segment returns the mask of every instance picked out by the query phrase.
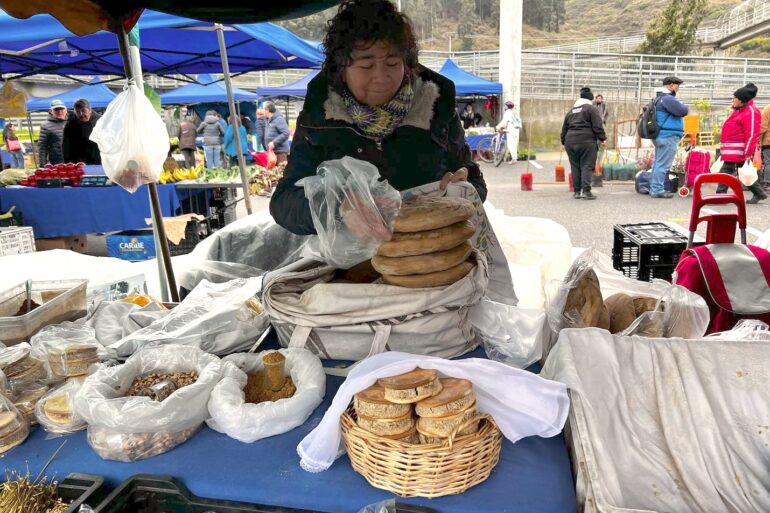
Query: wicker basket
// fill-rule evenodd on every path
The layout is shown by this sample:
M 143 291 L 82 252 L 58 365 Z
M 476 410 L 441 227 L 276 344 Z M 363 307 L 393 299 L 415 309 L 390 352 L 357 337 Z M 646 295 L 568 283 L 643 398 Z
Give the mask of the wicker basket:
M 477 433 L 456 438 L 445 444 L 412 444 L 380 437 L 362 429 L 356 423 L 355 411 L 351 408 L 341 416 L 341 428 L 346 448 L 354 470 L 364 476 L 372 486 L 392 492 L 403 497 L 417 496 L 430 498 L 460 493 L 487 479 L 498 462 L 502 441 L 502 435 L 493 419 L 487 415 L 481 416 L 480 427 Z

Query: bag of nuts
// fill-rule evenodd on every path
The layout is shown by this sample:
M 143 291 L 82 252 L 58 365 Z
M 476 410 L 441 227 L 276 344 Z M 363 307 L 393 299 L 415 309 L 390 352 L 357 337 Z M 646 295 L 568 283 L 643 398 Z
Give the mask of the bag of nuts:
M 216 357 L 192 346 L 167 345 L 142 349 L 121 365 L 102 368 L 87 378 L 74 400 L 76 412 L 89 423 L 88 442 L 102 458 L 121 461 L 134 461 L 166 452 L 190 438 L 208 417 L 207 404 L 212 390 L 222 377 L 224 364 Z

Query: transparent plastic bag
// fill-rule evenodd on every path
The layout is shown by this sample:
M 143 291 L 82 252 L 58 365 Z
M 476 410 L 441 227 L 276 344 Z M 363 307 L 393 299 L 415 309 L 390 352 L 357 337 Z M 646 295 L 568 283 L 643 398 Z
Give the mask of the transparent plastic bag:
M 750 160 L 744 163 L 742 167 L 738 171 L 738 177 L 742 184 L 748 187 L 754 184 L 758 179 L 758 174 L 757 169 Z
M 318 250 L 324 262 L 335 267 L 346 269 L 373 257 L 381 241 L 389 240 L 393 232 L 393 222 L 401 206 L 401 194 L 385 181 L 379 181 L 379 172 L 374 165 L 347 156 L 342 159 L 323 162 L 318 168 L 317 175 L 304 178 L 296 183 L 304 188 L 317 234 Z
M 123 364 L 111 367 L 103 367 L 87 378 L 75 398 L 75 411 L 89 423 L 89 442 L 102 458 L 123 461 L 132 461 L 164 452 L 185 441 L 196 432 L 208 416 L 207 404 L 212 390 L 222 377 L 223 366 L 219 358 L 194 347 L 175 345 L 147 348 L 136 353 Z M 193 383 L 178 389 L 162 401 L 155 401 L 145 396 L 124 396 L 136 378 L 152 373 L 173 373 L 177 372 L 196 372 L 199 378 Z
M 90 366 L 99 362 L 99 352 L 104 348 L 96 341 L 95 330 L 86 324 L 70 322 L 65 322 L 60 324 L 47 326 L 33 336 L 31 342 L 33 347 L 46 354 L 51 370 L 55 377 L 64 378 L 87 374 Z
M 222 355 L 249 349 L 255 340 L 269 325 L 268 317 L 254 296 L 261 290 L 261 277 L 245 279 L 238 279 L 219 284 L 203 281 L 176 307 L 163 317 L 110 345 L 121 356 L 128 356 L 145 346 L 154 346 L 168 344 L 179 344 L 199 347 L 205 351 L 213 354 Z
M 386 499 L 386 500 L 373 504 L 367 506 L 359 510 L 358 513 L 397 513 L 396 503 L 395 499 Z
M 770 326 L 761 321 L 753 319 L 742 319 L 730 330 L 711 334 L 706 337 L 708 339 L 715 339 L 735 341 L 770 341 Z
M 325 393 L 326 378 L 321 362 L 317 356 L 305 349 L 291 348 L 279 350 L 286 358 L 286 370 L 290 375 L 296 387 L 296 392 L 292 397 L 273 402 L 264 402 L 256 404 L 246 403 L 243 389 L 247 381 L 247 374 L 254 374 L 264 369 L 262 358 L 266 353 L 233 354 L 224 358 L 225 365 L 224 376 L 213 390 L 208 406 L 211 417 L 206 421 L 209 427 L 245 443 L 250 443 L 263 438 L 287 432 L 303 424 L 322 401 Z
M 0 440 L 0 455 L 4 454 L 22 443 L 27 437 L 29 433 L 29 426 L 27 422 L 7 397 L 0 395 L 0 415 L 3 419 L 4 423 L 2 427 L 2 437 Z
M 141 185 L 158 181 L 170 148 L 168 134 L 164 123 L 142 90 L 131 81 L 127 88 L 110 102 L 104 114 L 97 122 L 89 138 L 98 145 L 105 174 L 114 182 L 130 192 L 135 192 Z
M 77 380 L 70 380 L 46 393 L 37 401 L 35 412 L 38 422 L 51 437 L 61 436 L 75 432 L 86 428 L 86 421 L 75 410 L 73 400 L 76 394 L 81 387 L 81 383 Z
M 0 351 L 0 370 L 4 373 L 8 383 L 8 387 L 13 390 L 17 387 L 22 387 L 26 384 L 39 382 L 48 383 L 51 379 L 51 373 L 46 357 L 28 343 L 24 342 Z
M 656 338 L 678 338 L 695 339 L 703 337 L 710 321 L 710 314 L 707 304 L 701 296 L 692 293 L 683 287 L 670 284 L 659 298 L 653 311 L 644 312 L 624 331 L 619 335 L 624 336 L 635 335 Z
M 536 309 L 523 309 L 485 299 L 470 309 L 470 320 L 483 345 L 488 358 L 514 367 L 523 369 L 541 359 L 543 346 L 543 331 L 545 320 L 545 311 Z
M 37 424 L 36 407 L 39 400 L 48 392 L 49 388 L 47 384 L 40 382 L 35 383 L 28 383 L 18 386 L 13 389 L 8 397 L 12 398 L 14 405 L 22 416 L 24 417 L 30 426 Z
M 0 90 L 0 118 L 24 117 L 27 115 L 26 100 L 26 95 L 24 91 L 16 87 L 15 83 L 10 80 L 6 80 Z

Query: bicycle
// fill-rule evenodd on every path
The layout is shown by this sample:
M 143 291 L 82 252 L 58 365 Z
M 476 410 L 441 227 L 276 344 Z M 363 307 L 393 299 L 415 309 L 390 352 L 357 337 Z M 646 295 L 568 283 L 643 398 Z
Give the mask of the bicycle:
M 505 131 L 500 131 L 490 138 L 483 139 L 477 146 L 476 150 L 479 157 L 483 162 L 492 163 L 497 167 L 504 161 L 507 154 L 507 136 Z

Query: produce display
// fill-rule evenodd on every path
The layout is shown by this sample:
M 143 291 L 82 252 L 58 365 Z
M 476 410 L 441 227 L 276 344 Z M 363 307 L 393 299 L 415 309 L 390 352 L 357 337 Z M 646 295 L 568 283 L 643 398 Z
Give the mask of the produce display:
M 145 390 L 150 389 L 155 386 L 164 382 L 172 382 L 175 386 L 174 390 L 188 386 L 196 382 L 198 378 L 198 373 L 192 372 L 158 373 L 152 373 L 142 376 L 136 377 L 126 393 L 125 396 L 136 396 L 145 395 Z
M 34 187 L 37 187 L 42 180 L 66 180 L 69 185 L 78 186 L 85 175 L 85 163 L 80 162 L 78 163 L 46 164 L 43 168 L 39 168 L 34 171 L 34 174 L 25 179 L 18 182 L 18 185 Z
M 0 171 L 0 187 L 11 185 L 16 185 L 23 180 L 26 180 L 29 176 L 26 170 L 10 168 Z
M 246 402 L 256 404 L 290 398 L 296 393 L 296 387 L 291 377 L 287 375 L 285 367 L 286 359 L 284 355 L 277 351 L 266 353 L 262 358 L 262 362 L 264 366 L 263 370 L 256 373 L 247 374 L 247 383 L 244 389 Z
M 477 265 L 471 257 L 472 247 L 468 240 L 475 232 L 475 228 L 469 220 L 477 212 L 471 201 L 459 198 L 419 196 L 403 203 L 394 223 L 394 233 L 392 239 L 381 244 L 371 262 L 374 269 L 383 275 L 383 280 L 386 284 L 414 288 L 446 286 L 461 280 Z
M 111 430 L 99 428 L 89 428 L 88 438 L 89 443 L 100 456 L 105 459 L 128 462 L 144 459 L 164 453 L 185 442 L 196 433 L 199 427 L 195 427 L 177 432 L 133 433 L 117 433 Z
M 201 174 L 203 168 L 202 164 L 194 168 L 179 168 L 172 170 L 168 170 L 164 169 L 159 178 L 158 183 L 163 184 L 176 182 L 186 180 L 197 180 Z

